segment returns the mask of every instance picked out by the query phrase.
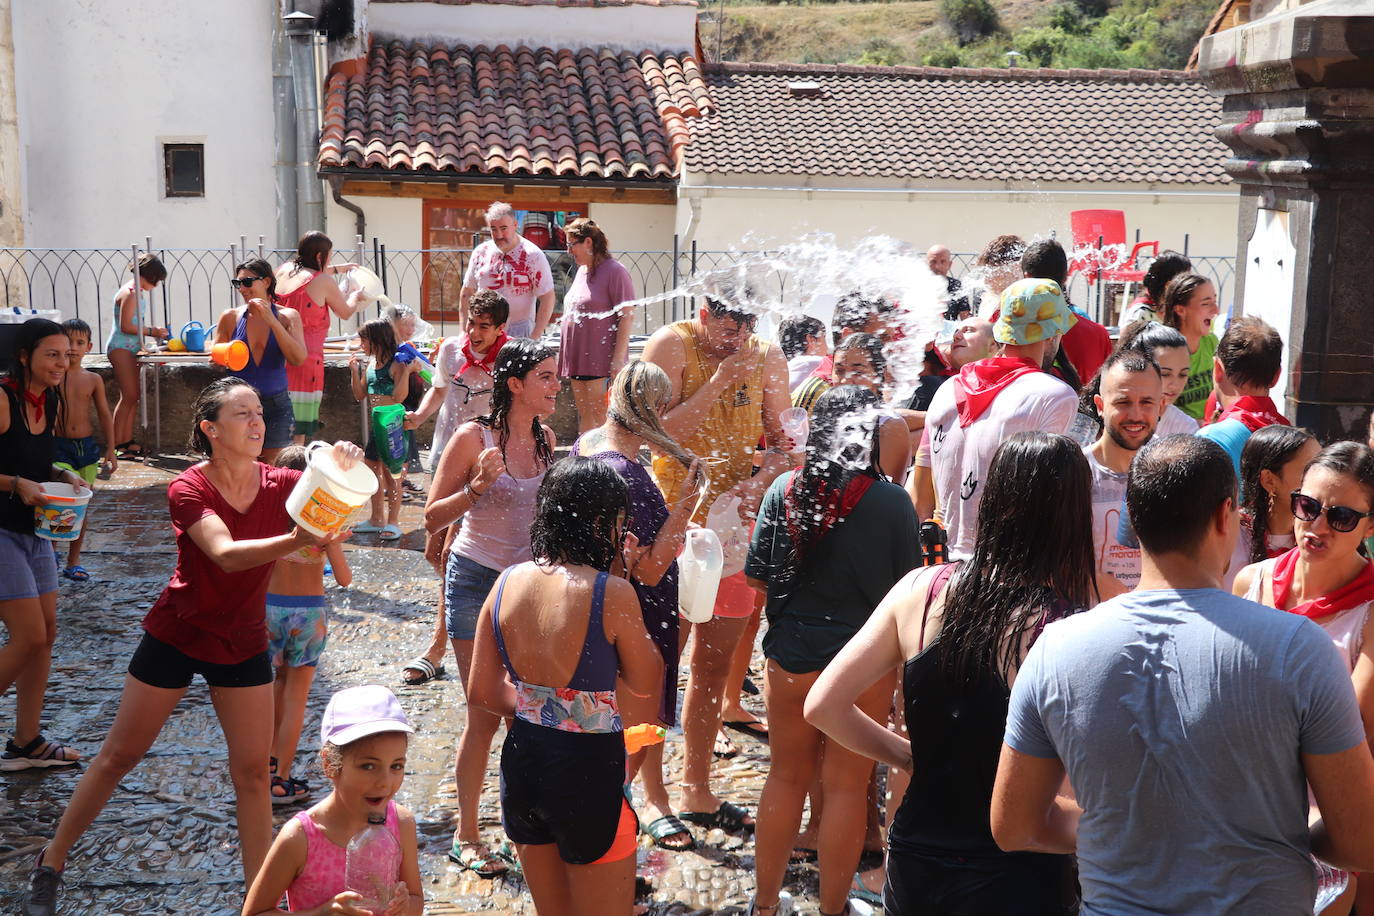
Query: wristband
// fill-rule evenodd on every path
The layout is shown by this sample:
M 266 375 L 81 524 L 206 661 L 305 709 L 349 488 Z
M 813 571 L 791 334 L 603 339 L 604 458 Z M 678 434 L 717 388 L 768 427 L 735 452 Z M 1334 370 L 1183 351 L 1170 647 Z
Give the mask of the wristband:
M 464 485 L 464 491 L 467 495 L 472 505 L 476 504 L 483 494 L 475 491 L 469 482 Z

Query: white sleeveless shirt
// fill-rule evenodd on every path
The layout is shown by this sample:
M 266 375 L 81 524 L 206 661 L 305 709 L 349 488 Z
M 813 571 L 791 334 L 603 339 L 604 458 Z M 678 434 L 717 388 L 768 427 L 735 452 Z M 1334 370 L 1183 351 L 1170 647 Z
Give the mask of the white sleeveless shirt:
M 1363 630 L 1373 602 L 1367 602 L 1315 620 L 1330 636 L 1352 673 L 1362 648 Z M 1271 558 L 1263 562 L 1245 597 L 1250 600 L 1263 604 L 1262 596 L 1264 582 L 1272 583 L 1273 571 L 1278 558 Z

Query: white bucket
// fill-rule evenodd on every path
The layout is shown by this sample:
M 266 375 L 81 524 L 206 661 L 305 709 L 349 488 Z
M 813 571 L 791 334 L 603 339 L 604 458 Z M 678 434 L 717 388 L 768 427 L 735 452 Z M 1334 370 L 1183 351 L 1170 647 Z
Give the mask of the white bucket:
M 679 609 L 681 616 L 693 623 L 703 623 L 712 619 L 724 559 L 721 545 L 714 531 L 709 528 L 693 528 L 688 530 L 683 552 L 679 560 Z
M 298 525 L 322 538 L 342 529 L 353 512 L 368 502 L 378 488 L 378 481 L 374 473 L 361 461 L 345 471 L 335 462 L 327 444 L 318 441 L 309 447 L 307 467 L 286 502 L 287 512 Z
M 35 507 L 35 522 L 34 535 L 52 541 L 74 541 L 79 537 L 92 493 L 90 489 L 57 482 L 44 482 L 42 488 L 46 499 L 43 505 Z

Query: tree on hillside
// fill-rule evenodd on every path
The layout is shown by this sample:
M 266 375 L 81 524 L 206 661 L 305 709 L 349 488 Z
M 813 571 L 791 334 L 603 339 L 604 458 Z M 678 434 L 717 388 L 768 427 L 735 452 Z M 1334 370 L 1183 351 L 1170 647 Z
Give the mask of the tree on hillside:
M 966 45 L 979 39 L 997 32 L 1000 26 L 997 13 L 990 0 L 941 0 L 940 9 L 941 18 L 954 34 L 961 45 Z

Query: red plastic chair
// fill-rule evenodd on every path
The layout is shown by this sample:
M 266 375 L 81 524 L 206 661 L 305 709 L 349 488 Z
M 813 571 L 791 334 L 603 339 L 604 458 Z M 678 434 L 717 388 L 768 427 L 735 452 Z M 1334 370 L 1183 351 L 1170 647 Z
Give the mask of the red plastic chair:
M 1070 275 L 1081 272 L 1090 286 L 1100 279 L 1107 282 L 1138 283 L 1143 280 L 1144 272 L 1135 268 L 1142 250 L 1150 249 L 1154 257 L 1158 257 L 1159 241 L 1140 242 L 1134 245 L 1127 257 L 1119 257 L 1126 252 L 1126 230 L 1124 210 L 1077 210 L 1070 213 L 1074 255 L 1070 264 Z M 1115 256 L 1106 250 L 1113 248 L 1120 254 Z

